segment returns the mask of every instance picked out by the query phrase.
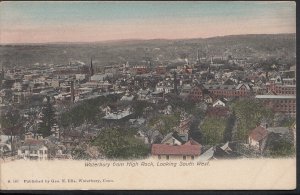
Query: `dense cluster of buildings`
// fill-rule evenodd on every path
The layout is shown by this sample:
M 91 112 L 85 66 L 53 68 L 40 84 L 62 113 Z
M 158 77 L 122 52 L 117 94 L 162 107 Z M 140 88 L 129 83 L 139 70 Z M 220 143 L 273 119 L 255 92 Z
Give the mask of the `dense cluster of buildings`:
M 72 153 L 66 153 L 72 142 L 77 143 L 83 140 L 89 140 L 97 135 L 98 131 L 90 128 L 89 132 L 82 133 L 78 131 L 59 133 L 60 126 L 53 127 L 53 134 L 48 137 L 41 137 L 34 132 L 40 121 L 41 108 L 49 98 L 56 110 L 56 114 L 60 113 L 82 101 L 110 94 L 122 94 L 120 101 L 126 102 L 130 105 L 113 112 L 110 107 L 103 108 L 104 119 L 111 120 L 119 120 L 125 118 L 133 122 L 140 122 L 140 119 L 133 120 L 129 117 L 135 112 L 129 102 L 136 101 L 143 101 L 156 104 L 167 101 L 168 94 L 174 94 L 185 101 L 189 101 L 206 105 L 208 116 L 223 117 L 228 115 L 229 111 L 227 103 L 236 99 L 256 99 L 262 101 L 266 107 L 271 108 L 273 112 L 296 117 L 296 74 L 293 68 L 280 71 L 272 71 L 267 73 L 259 69 L 255 71 L 246 68 L 245 60 L 221 59 L 221 62 L 215 63 L 213 58 L 198 58 L 192 65 L 188 62 L 171 68 L 162 64 L 152 65 L 147 64 L 131 66 L 128 62 L 123 64 L 103 67 L 101 71 L 96 71 L 92 59 L 88 65 L 81 62 L 74 62 L 64 65 L 30 66 L 30 68 L 1 68 L 1 84 L 0 97 L 1 117 L 11 112 L 12 108 L 18 108 L 23 117 L 28 122 L 19 127 L 21 133 L 12 135 L 12 131 L 1 126 L 1 155 L 10 156 L 14 146 L 15 155 L 19 158 L 26 159 L 72 158 Z M 232 155 L 232 146 L 227 145 L 211 148 L 205 152 L 201 144 L 188 137 L 189 126 L 192 120 L 192 116 L 181 117 L 180 126 L 174 127 L 175 131 L 163 137 L 160 142 L 152 145 L 151 154 L 158 159 L 179 159 L 186 160 L 199 158 L 210 159 L 218 153 Z M 249 136 L 249 144 L 260 150 L 263 146 L 262 140 L 269 136 L 271 132 L 276 131 L 268 128 L 258 127 Z M 226 69 L 226 65 L 222 64 L 222 60 L 227 63 L 233 63 L 238 69 Z M 170 106 L 161 112 L 167 114 L 172 112 Z

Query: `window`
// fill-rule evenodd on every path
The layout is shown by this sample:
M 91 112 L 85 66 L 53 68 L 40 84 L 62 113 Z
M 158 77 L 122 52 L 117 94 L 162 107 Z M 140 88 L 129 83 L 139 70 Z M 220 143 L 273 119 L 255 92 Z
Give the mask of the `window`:
M 183 160 L 186 160 L 186 156 L 183 156 Z
M 25 154 L 25 150 L 22 150 L 22 154 Z
M 37 154 L 37 150 L 34 150 L 34 154 Z
M 191 156 L 191 159 L 194 160 L 194 156 Z
M 161 155 L 158 155 L 158 159 L 161 159 Z
M 39 153 L 42 154 L 43 154 L 43 150 L 40 150 Z
M 166 159 L 169 160 L 169 155 L 168 156 L 167 154 Z

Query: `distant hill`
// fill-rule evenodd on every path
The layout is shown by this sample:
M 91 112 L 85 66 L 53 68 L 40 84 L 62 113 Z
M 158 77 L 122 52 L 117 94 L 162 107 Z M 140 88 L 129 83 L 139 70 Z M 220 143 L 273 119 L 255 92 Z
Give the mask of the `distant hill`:
M 77 60 L 88 63 L 92 55 L 95 60 L 95 64 L 101 66 L 119 63 L 124 63 L 128 60 L 130 64 L 142 64 L 146 59 L 150 59 L 154 63 L 160 63 L 175 62 L 182 59 L 187 58 L 191 61 L 195 60 L 198 48 L 201 57 L 210 56 L 231 55 L 234 57 L 241 57 L 262 58 L 271 57 L 280 59 L 283 62 L 294 63 L 296 54 L 296 34 L 263 34 L 259 35 L 235 35 L 219 37 L 190 39 L 185 39 L 169 40 L 165 39 L 143 40 L 122 40 L 88 43 L 58 43 L 36 44 L 0 45 L 0 64 L 6 67 L 19 66 L 30 66 L 36 63 L 45 64 L 67 64 L 71 61 Z

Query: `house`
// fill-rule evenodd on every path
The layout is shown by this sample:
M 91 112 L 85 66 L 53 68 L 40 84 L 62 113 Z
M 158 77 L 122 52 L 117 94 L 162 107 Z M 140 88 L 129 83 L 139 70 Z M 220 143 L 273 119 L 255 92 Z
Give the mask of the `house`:
M 212 96 L 208 94 L 204 94 L 203 96 L 203 100 L 208 104 L 212 104 L 213 102 L 213 97 Z
M 121 97 L 121 99 L 119 100 L 124 101 L 131 101 L 135 98 L 134 97 L 133 95 L 130 95 L 129 91 L 126 91 L 125 95 Z
M 31 140 L 26 140 L 22 146 L 18 148 L 17 153 L 18 158 L 28 159 L 33 160 L 47 160 L 48 158 L 48 149 L 44 144 L 42 141 L 38 140 L 30 139 Z
M 137 93 L 137 100 L 141 101 L 145 100 L 149 100 L 150 98 L 151 91 L 148 89 L 144 90 L 140 89 Z
M 165 82 L 161 81 L 162 82 L 158 82 L 156 86 L 155 91 L 162 92 L 164 92 L 166 94 L 172 92 L 174 89 L 173 84 L 169 82 Z
M 215 107 L 225 107 L 225 103 L 219 99 L 215 101 L 212 106 Z
M 182 145 L 177 145 L 157 144 L 152 144 L 151 153 L 151 154 L 154 159 L 165 160 L 193 160 L 201 154 L 201 148 L 202 146 L 198 143 L 194 141 L 189 141 Z
M 162 139 L 163 138 L 161 133 L 157 130 L 153 129 L 148 129 L 143 127 L 143 129 L 140 129 L 137 133 L 136 138 L 140 139 L 146 144 L 156 143 L 160 143 L 160 142 Z
M 251 130 L 249 134 L 248 139 L 249 146 L 257 150 L 262 151 L 263 151 L 268 137 L 268 132 L 266 128 L 261 126 L 257 126 L 255 129 Z
M 181 91 L 179 95 L 181 98 L 185 100 L 186 99 L 187 99 L 191 91 L 192 87 L 190 84 L 184 84 L 182 87 Z
M 210 148 L 202 154 L 195 160 L 199 160 L 201 162 L 205 162 L 211 160 L 223 159 L 236 158 L 240 156 L 242 156 L 236 152 L 235 149 L 236 149 L 235 146 L 236 144 L 231 142 L 227 142 L 222 146 L 214 146 Z
M 108 112 L 103 118 L 103 119 L 114 120 L 119 120 L 131 115 L 132 113 L 133 115 L 132 109 L 129 107 L 123 110 L 119 110 L 115 112 L 112 113 Z
M 129 119 L 130 124 L 134 126 L 139 126 L 144 124 L 146 120 L 143 118 L 139 118 L 135 119 Z
M 184 144 L 185 141 L 179 136 L 177 132 L 172 132 L 168 134 L 167 134 L 161 142 L 162 144 L 173 145 L 180 145 Z
M 196 102 L 202 101 L 203 97 L 203 87 L 199 85 L 195 86 L 190 90 L 189 96 L 189 99 Z
M 170 105 L 168 105 L 165 109 L 161 110 L 159 110 L 159 112 L 164 114 L 165 115 L 170 115 L 172 112 L 172 106 Z

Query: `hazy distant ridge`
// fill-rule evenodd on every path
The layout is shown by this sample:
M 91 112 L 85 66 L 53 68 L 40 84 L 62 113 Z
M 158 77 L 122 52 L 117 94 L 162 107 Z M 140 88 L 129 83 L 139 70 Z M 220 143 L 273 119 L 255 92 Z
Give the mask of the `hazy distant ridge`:
M 105 65 L 117 63 L 123 63 L 126 61 L 133 63 L 141 63 L 145 58 L 149 58 L 154 61 L 158 60 L 162 62 L 169 61 L 186 56 L 191 60 L 195 59 L 197 48 L 202 56 L 209 55 L 223 55 L 225 51 L 231 53 L 235 56 L 241 57 L 246 56 L 253 56 L 257 57 L 267 55 L 281 56 L 285 58 L 291 58 L 295 56 L 296 40 L 296 33 L 291 34 L 262 34 L 240 35 L 235 35 L 207 38 L 183 39 L 170 40 L 166 39 L 140 40 L 135 39 L 85 43 L 57 43 L 0 45 L 0 64 L 5 66 L 20 65 L 30 65 L 38 62 L 41 63 L 67 64 L 73 60 L 79 60 L 88 63 L 91 56 L 95 58 L 97 65 Z

